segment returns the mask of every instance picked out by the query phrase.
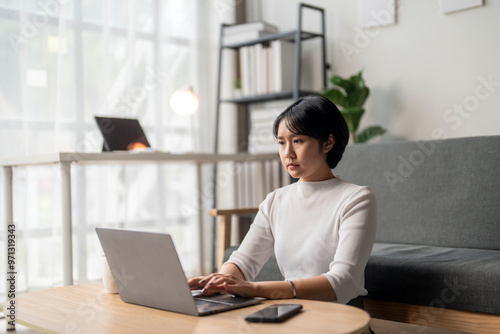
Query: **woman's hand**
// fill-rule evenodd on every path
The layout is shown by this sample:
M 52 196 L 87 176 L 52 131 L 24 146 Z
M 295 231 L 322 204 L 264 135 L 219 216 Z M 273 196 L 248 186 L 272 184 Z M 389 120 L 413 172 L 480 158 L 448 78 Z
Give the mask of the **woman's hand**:
M 205 277 L 198 277 L 192 278 L 188 280 L 188 285 L 190 286 L 191 290 L 199 290 L 204 288 L 205 284 L 205 280 L 207 276 L 203 276 Z
M 201 289 L 203 294 L 208 295 L 223 292 L 239 295 L 245 297 L 252 297 L 256 296 L 256 285 L 253 283 L 229 274 L 214 273 L 208 276 L 193 278 L 188 281 L 188 283 L 192 290 Z

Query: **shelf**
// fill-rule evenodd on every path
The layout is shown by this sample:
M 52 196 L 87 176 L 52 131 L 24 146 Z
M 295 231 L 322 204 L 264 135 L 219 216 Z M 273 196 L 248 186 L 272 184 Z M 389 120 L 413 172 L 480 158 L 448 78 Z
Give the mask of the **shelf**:
M 220 46 L 223 48 L 232 49 L 237 49 L 241 47 L 246 46 L 262 43 L 268 43 L 274 40 L 285 40 L 291 42 L 295 42 L 297 30 L 291 30 L 293 31 L 284 32 L 263 36 L 257 39 L 249 40 L 245 42 L 225 45 Z M 306 40 L 319 37 L 323 37 L 323 34 L 301 31 L 301 35 L 300 40 Z
M 287 91 L 277 92 L 263 95 L 244 97 L 229 99 L 222 99 L 221 102 L 226 103 L 231 103 L 246 104 L 264 102 L 278 100 L 289 99 L 293 99 L 293 90 L 289 90 Z M 308 91 L 300 90 L 299 93 L 299 97 L 315 94 L 318 93 L 313 91 Z

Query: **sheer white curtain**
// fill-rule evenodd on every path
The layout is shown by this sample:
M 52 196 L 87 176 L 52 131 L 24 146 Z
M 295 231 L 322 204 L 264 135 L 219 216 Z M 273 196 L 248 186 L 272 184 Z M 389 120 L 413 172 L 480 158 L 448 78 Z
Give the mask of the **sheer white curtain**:
M 215 69 L 219 26 L 222 20 L 231 23 L 235 1 L 171 0 L 0 0 L 0 157 L 17 156 L 59 151 L 100 152 L 103 140 L 94 123 L 93 115 L 139 118 L 153 148 L 171 152 L 212 151 L 215 98 Z M 99 280 L 101 249 L 94 231 L 95 226 L 120 227 L 172 233 L 188 275 L 197 274 L 198 264 L 196 238 L 190 236 L 196 226 L 197 210 L 185 210 L 196 201 L 196 169 L 189 165 L 146 165 L 142 166 L 72 166 L 73 193 L 74 267 L 75 283 Z M 62 279 L 62 250 L 58 167 L 43 167 L 14 168 L 14 218 L 18 232 L 17 241 L 18 291 L 61 285 Z M 176 115 L 169 109 L 168 100 L 172 92 L 190 84 L 200 96 L 200 110 L 192 117 Z M 0 281 L 0 294 L 5 294 L 5 280 Z M 5 260 L 2 255 L 0 262 L 5 269 Z M 2 229 L 2 244 L 5 237 Z

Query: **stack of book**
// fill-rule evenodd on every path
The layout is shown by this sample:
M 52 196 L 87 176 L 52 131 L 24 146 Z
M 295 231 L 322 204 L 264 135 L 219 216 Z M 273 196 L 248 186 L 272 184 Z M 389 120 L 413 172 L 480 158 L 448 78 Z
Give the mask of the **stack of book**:
M 277 153 L 279 149 L 279 146 L 276 139 L 273 134 L 272 130 L 274 122 L 277 117 L 283 110 L 283 108 L 265 108 L 263 109 L 252 109 L 250 112 L 250 131 L 248 139 L 248 150 L 252 153 Z
M 231 45 L 236 44 L 243 43 L 257 39 L 266 35 L 277 33 L 278 31 L 277 27 L 268 23 L 261 21 L 247 23 L 229 26 L 225 27 L 223 31 L 223 36 L 222 45 Z
M 284 40 L 274 40 L 267 45 L 257 44 L 242 47 L 239 49 L 240 67 L 241 96 L 254 96 L 290 90 L 293 90 L 294 83 L 295 44 Z

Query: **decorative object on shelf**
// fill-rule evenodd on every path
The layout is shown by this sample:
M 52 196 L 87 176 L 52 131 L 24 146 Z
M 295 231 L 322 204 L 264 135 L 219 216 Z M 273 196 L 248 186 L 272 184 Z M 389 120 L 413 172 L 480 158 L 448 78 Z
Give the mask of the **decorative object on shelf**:
M 370 90 L 365 84 L 361 70 L 358 74 L 351 76 L 348 80 L 337 75 L 332 76 L 329 81 L 337 87 L 333 88 L 325 88 L 322 94 L 333 102 L 339 108 L 345 119 L 352 136 L 355 143 L 362 143 L 366 142 L 372 138 L 385 133 L 385 129 L 377 125 L 366 128 L 359 133 L 357 133 L 360 121 L 365 111 L 363 106 L 369 95 Z
M 191 86 L 186 89 L 181 89 L 174 92 L 170 98 L 170 106 L 174 112 L 178 114 L 187 116 L 193 114 L 198 109 L 199 105 L 199 100 L 197 96 L 194 92 Z

